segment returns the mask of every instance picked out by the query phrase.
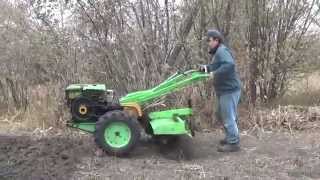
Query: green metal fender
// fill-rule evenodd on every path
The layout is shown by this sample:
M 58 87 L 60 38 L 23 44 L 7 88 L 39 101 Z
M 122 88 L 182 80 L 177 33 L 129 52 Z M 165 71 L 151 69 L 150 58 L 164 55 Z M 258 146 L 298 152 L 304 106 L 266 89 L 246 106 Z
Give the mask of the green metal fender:
M 192 115 L 192 109 L 190 108 L 183 108 L 181 109 L 175 109 L 163 111 L 153 112 L 149 114 L 150 122 L 153 132 L 154 135 L 172 135 L 187 134 L 191 134 L 191 131 L 186 120 L 183 119 L 185 118 Z

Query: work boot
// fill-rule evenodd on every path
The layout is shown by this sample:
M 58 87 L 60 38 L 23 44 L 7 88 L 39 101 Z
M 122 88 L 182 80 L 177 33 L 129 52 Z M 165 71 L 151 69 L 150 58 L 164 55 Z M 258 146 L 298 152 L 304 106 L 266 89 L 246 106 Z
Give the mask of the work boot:
M 220 145 L 223 145 L 227 144 L 227 143 L 226 139 L 221 139 L 219 142 Z
M 227 144 L 223 145 L 220 145 L 217 150 L 219 152 L 235 152 L 240 151 L 240 145 L 238 144 Z

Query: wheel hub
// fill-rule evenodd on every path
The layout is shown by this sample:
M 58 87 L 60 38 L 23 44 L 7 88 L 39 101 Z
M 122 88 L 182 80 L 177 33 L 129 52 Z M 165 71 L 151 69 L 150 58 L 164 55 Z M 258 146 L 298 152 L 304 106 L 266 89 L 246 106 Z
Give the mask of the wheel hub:
M 129 127 L 125 123 L 121 122 L 114 122 L 110 124 L 109 125 L 105 130 L 104 136 L 105 138 L 106 143 L 110 145 L 111 147 L 116 148 L 120 148 L 125 146 L 130 142 L 131 136 L 131 131 Z
M 82 116 L 83 115 L 87 114 L 88 109 L 87 108 L 85 105 L 81 104 L 79 107 L 79 112 Z

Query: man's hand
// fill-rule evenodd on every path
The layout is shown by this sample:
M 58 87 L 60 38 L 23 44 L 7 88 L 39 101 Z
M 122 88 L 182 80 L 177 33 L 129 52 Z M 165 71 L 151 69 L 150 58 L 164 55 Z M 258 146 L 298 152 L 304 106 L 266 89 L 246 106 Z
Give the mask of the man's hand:
M 199 65 L 199 70 L 200 72 L 204 72 L 207 73 L 208 71 L 207 66 L 205 65 Z

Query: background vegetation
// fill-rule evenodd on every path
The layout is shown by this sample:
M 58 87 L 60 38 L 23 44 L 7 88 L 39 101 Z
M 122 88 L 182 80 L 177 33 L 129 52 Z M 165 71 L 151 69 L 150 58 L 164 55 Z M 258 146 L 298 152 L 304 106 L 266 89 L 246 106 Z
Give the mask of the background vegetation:
M 243 1 L 229 0 L 200 0 L 188 1 L 166 0 L 40 0 L 15 1 L 5 0 L 0 2 L 0 110 L 2 122 L 15 124 L 15 128 L 21 126 L 31 128 L 63 127 L 68 118 L 64 104 L 64 88 L 71 83 L 105 83 L 120 96 L 132 91 L 149 88 L 157 84 L 179 69 L 197 68 L 197 64 L 209 63 L 205 35 L 208 28 L 217 28 L 226 36 L 226 44 L 232 48 L 243 84 L 242 111 L 256 112 L 256 107 L 271 105 L 275 106 L 292 104 L 296 105 L 317 106 L 320 100 L 319 81 L 320 54 L 319 47 L 320 4 L 318 0 L 247 0 Z M 177 105 L 184 104 L 190 96 L 198 110 L 198 122 L 205 127 L 212 125 L 214 93 L 210 82 L 186 89 L 183 93 L 173 94 L 166 102 Z M 242 118 L 245 126 L 253 126 L 257 124 L 256 120 L 249 124 L 254 116 Z

